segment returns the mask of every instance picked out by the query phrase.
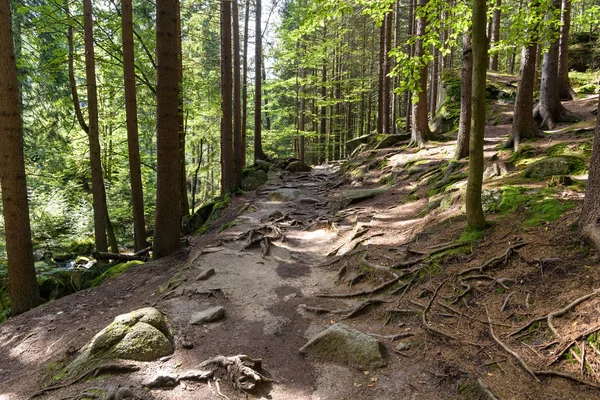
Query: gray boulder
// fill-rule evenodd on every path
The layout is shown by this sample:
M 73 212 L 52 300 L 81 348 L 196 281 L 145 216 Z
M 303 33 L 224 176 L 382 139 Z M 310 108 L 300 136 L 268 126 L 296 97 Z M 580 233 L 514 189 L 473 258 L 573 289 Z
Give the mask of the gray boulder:
M 224 307 L 220 306 L 216 306 L 193 314 L 189 322 L 190 325 L 199 325 L 204 323 L 213 322 L 217 321 L 221 319 L 225 316 L 225 311 Z
M 342 192 L 342 198 L 350 203 L 374 197 L 380 194 L 386 193 L 389 189 L 388 187 L 379 187 L 381 188 L 367 189 L 356 189 L 346 190 Z
M 245 172 L 241 185 L 242 189 L 246 191 L 250 191 L 255 190 L 267 182 L 268 178 L 267 172 L 262 169 L 252 170 Z
M 271 193 L 268 197 L 269 201 L 273 201 L 284 202 L 292 201 L 296 199 L 301 195 L 301 190 L 296 189 L 283 188 L 278 190 Z
M 306 344 L 300 348 L 300 352 L 317 361 L 324 361 L 364 369 L 375 368 L 382 367 L 386 365 L 381 352 L 381 346 L 380 342 L 368 335 L 362 333 L 354 329 L 342 324 L 335 324 L 314 337 Z
M 293 161 L 288 164 L 286 168 L 287 171 L 292 173 L 297 172 L 309 172 L 313 169 L 303 162 L 299 160 L 295 161 Z

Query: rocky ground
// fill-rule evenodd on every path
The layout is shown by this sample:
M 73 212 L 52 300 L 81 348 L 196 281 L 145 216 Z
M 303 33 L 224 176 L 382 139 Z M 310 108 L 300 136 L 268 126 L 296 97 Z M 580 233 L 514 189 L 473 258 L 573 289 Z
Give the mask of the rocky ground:
M 9 320 L 0 327 L 0 399 L 88 399 L 99 398 L 182 399 L 261 398 L 286 399 L 590 399 L 598 397 L 597 374 L 600 370 L 597 342 L 600 276 L 596 254 L 580 240 L 574 227 L 581 203 L 584 174 L 576 164 L 551 162 L 550 168 L 568 168 L 541 178 L 526 177 L 523 171 L 529 167 L 539 171 L 548 158 L 578 155 L 591 143 L 595 97 L 567 104 L 586 120 L 581 124 L 553 132 L 516 157 L 497 148 L 509 132 L 510 124 L 491 125 L 486 133 L 486 163 L 485 200 L 490 228 L 481 234 L 467 230 L 462 210 L 466 164 L 451 162 L 452 141 L 431 143 L 424 149 L 405 149 L 401 144 L 363 151 L 343 165 L 318 166 L 310 172 L 270 174 L 268 184 L 233 199 L 223 216 L 203 236 L 191 236 L 189 247 L 169 258 L 136 266 L 102 286 L 73 294 Z M 263 363 L 246 362 L 262 381 L 250 396 L 235 387 L 219 364 L 201 364 L 219 355 L 228 357 L 246 355 Z M 111 358 L 118 346 L 132 338 L 142 338 L 143 347 L 133 358 L 159 358 L 155 361 L 116 361 Z M 85 353 L 105 354 L 71 373 L 68 367 Z M 166 317 L 170 328 L 165 330 L 149 308 L 157 309 Z M 113 324 L 115 317 L 143 308 L 148 310 L 123 317 Z M 569 175 L 570 183 L 555 177 Z M 164 334 L 168 343 L 153 334 Z

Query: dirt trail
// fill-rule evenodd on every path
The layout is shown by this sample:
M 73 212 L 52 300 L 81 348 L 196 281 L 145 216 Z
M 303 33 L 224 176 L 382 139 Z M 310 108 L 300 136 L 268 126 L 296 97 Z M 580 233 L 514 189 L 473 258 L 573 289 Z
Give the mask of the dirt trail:
M 373 288 L 394 277 L 386 268 L 400 261 L 411 260 L 438 244 L 458 240 L 466 225 L 456 197 L 445 211 L 423 212 L 432 201 L 418 179 L 408 173 L 407 163 L 419 160 L 423 172 L 439 166 L 453 154 L 451 143 L 434 143 L 421 150 L 383 150 L 365 155 L 361 165 L 377 165 L 366 178 L 345 180 L 331 168 L 316 168 L 313 172 L 286 175 L 278 182 L 234 198 L 218 225 L 229 227 L 218 233 L 218 226 L 200 237 L 192 237 L 189 249 L 168 258 L 133 268 L 107 284 L 69 296 L 9 320 L 0 329 L 0 400 L 25 400 L 115 316 L 152 305 L 171 317 L 175 330 L 175 355 L 161 362 L 139 363 L 141 371 L 129 374 L 104 376 L 92 381 L 79 383 L 38 398 L 45 399 L 73 399 L 88 387 L 110 388 L 119 385 L 130 386 L 143 399 L 222 399 L 213 385 L 186 383 L 169 390 L 144 390 L 140 387 L 158 373 L 189 370 L 213 356 L 245 354 L 264 360 L 264 367 L 276 382 L 258 397 L 277 399 L 335 400 L 402 399 L 487 399 L 476 380 L 485 381 L 500 399 L 597 399 L 597 392 L 561 379 L 551 378 L 538 385 L 490 336 L 485 313 L 489 310 L 498 335 L 530 363 L 540 365 L 552 351 L 542 347 L 552 337 L 544 333 L 526 340 L 508 337 L 508 333 L 539 315 L 558 309 L 600 285 L 596 259 L 580 253 L 581 243 L 569 228 L 577 216 L 577 209 L 566 212 L 557 223 L 517 230 L 523 219 L 515 213 L 514 218 L 491 217 L 495 225 L 467 252 L 443 258 L 439 263 L 400 269 L 396 273 L 418 268 L 405 291 L 394 290 L 353 298 L 318 298 L 318 293 L 350 293 Z M 310 337 L 341 319 L 341 315 L 308 313 L 301 305 L 339 310 L 352 308 L 369 297 L 387 302 L 343 322 L 361 331 L 385 337 L 398 334 L 413 335 L 399 340 L 379 337 L 385 348 L 387 367 L 366 371 L 309 361 L 297 351 Z M 489 273 L 492 279 L 471 280 L 467 297 L 456 275 L 501 253 L 520 239 L 528 243 L 502 267 Z M 590 301 L 557 322 L 564 338 L 592 325 L 598 302 Z M 376 187 L 384 173 L 398 174 L 388 192 L 347 206 L 342 203 L 341 192 L 355 186 Z M 227 309 L 224 321 L 199 326 L 187 324 L 193 313 L 218 304 Z M 486 136 L 486 159 L 498 152 L 493 148 L 506 138 L 510 124 L 488 128 Z M 273 235 L 267 255 L 259 242 L 245 250 L 250 239 L 260 238 L 261 232 Z M 229 399 L 246 398 L 223 378 L 219 388 Z M 423 326 L 422 312 L 431 301 L 427 325 L 450 335 L 441 335 Z M 203 281 L 195 280 L 199 273 L 213 267 L 216 274 Z M 494 278 L 512 281 L 510 297 Z M 184 279 L 182 284 L 159 294 L 158 288 Z M 554 265 L 539 266 L 535 259 L 561 260 Z M 343 281 L 336 280 L 342 266 L 348 265 Z M 564 196 L 578 202 L 578 194 L 565 191 Z M 349 287 L 348 281 L 361 276 L 363 280 Z M 486 187 L 502 183 L 487 180 Z

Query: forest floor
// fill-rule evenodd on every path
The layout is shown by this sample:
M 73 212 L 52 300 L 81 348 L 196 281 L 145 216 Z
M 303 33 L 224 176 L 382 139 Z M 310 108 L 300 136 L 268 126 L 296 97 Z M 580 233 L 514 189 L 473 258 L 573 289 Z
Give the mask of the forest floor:
M 162 361 L 139 363 L 140 371 L 85 380 L 37 397 L 41 399 L 74 399 L 87 389 L 129 386 L 142 399 L 222 399 L 214 383 L 182 383 L 166 391 L 141 388 L 158 373 L 192 369 L 213 356 L 246 354 L 260 359 L 274 382 L 253 398 L 292 399 L 596 399 L 599 395 L 600 358 L 595 333 L 600 327 L 600 297 L 594 291 L 600 287 L 600 265 L 597 254 L 580 239 L 574 227 L 580 210 L 585 175 L 574 176 L 574 184 L 548 188 L 548 181 L 524 179 L 520 171 L 531 161 L 541 158 L 551 145 L 562 144 L 573 152 L 592 141 L 596 96 L 564 103 L 585 121 L 553 131 L 529 146 L 511 171 L 485 180 L 486 197 L 505 196 L 486 217 L 493 225 L 481 235 L 465 229 L 464 204 L 464 162 L 447 173 L 454 146 L 452 141 L 429 143 L 425 149 L 388 148 L 363 152 L 344 165 L 317 166 L 311 173 L 285 174 L 280 182 L 234 198 L 225 213 L 204 236 L 191 236 L 188 249 L 170 257 L 136 266 L 106 284 L 59 299 L 7 321 L 0 328 L 0 400 L 28 399 L 99 331 L 118 315 L 153 305 L 173 320 L 176 353 Z M 363 332 L 376 335 L 385 348 L 386 367 L 364 370 L 311 361 L 298 352 L 308 339 L 338 321 Z M 497 149 L 510 133 L 510 119 L 499 106 L 494 112 L 502 117 L 486 130 L 486 166 L 507 162 L 511 154 Z M 217 304 L 227 309 L 223 321 L 202 325 L 187 325 L 192 313 Z M 343 321 L 342 315 L 310 312 L 306 306 L 336 310 L 353 308 L 368 298 L 385 301 Z M 265 256 L 260 246 L 246 248 L 246 232 L 272 226 L 270 252 Z M 350 204 L 342 198 L 348 189 L 380 188 L 385 181 L 387 192 Z M 322 298 L 319 294 L 347 294 L 370 290 L 393 279 L 396 273 L 405 278 L 371 295 L 342 298 Z M 220 391 L 230 399 L 246 398 L 222 376 Z M 203 282 L 195 279 L 199 271 L 214 268 L 216 274 Z M 528 373 L 523 365 L 534 371 L 551 370 L 573 378 Z M 164 294 L 158 288 L 174 281 L 183 283 Z M 288 196 L 287 201 L 272 201 L 274 192 Z M 556 332 L 549 329 L 547 314 L 557 312 L 550 321 Z M 580 303 L 563 309 L 578 298 Z

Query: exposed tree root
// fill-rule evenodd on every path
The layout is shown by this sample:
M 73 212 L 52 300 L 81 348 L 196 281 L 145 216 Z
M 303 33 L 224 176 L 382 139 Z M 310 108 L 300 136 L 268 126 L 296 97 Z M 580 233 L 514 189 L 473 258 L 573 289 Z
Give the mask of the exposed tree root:
M 526 370 L 538 383 L 541 383 L 539 379 L 535 373 L 521 357 L 517 353 L 512 350 L 499 339 L 495 334 L 493 330 L 493 326 L 487 308 L 486 309 L 486 315 L 487 315 L 490 334 L 496 343 L 500 345 L 503 349 L 514 357 L 518 361 L 522 368 Z
M 554 318 L 559 317 L 565 314 L 570 311 L 570 310 L 584 301 L 599 294 L 600 294 L 600 289 L 595 289 L 593 292 L 579 298 L 570 303 L 566 306 L 560 310 L 551 312 L 545 316 L 539 317 L 532 320 L 528 323 L 515 331 L 511 332 L 508 336 L 513 336 L 527 329 L 535 323 L 540 321 L 547 320 L 548 327 L 552 331 L 554 335 L 560 337 L 560 336 L 554 327 L 552 322 Z
M 414 336 L 414 334 L 409 332 L 405 332 L 403 333 L 391 335 L 383 335 L 372 333 L 366 333 L 367 335 L 375 337 L 392 341 L 395 341 L 400 339 L 403 338 Z
M 518 249 L 528 244 L 524 242 L 519 242 L 514 245 L 508 248 L 504 253 L 494 257 L 485 262 L 477 267 L 469 268 L 462 271 L 457 274 L 459 276 L 465 275 L 472 272 L 479 271 L 481 274 L 485 270 L 493 267 L 501 263 L 505 266 L 507 265 L 509 257 Z
M 424 309 L 422 313 L 422 322 L 425 329 L 431 332 L 437 333 L 437 334 L 448 337 L 455 340 L 458 340 L 458 338 L 435 327 L 429 324 L 427 320 L 427 315 L 440 289 L 448 280 L 445 280 L 439 284 L 432 295 L 428 303 Z
M 48 387 L 40 390 L 29 397 L 29 400 L 47 393 L 73 385 L 89 377 L 95 377 L 101 374 L 113 373 L 131 373 L 140 370 L 139 366 L 132 364 L 104 364 L 91 369 L 85 372 L 73 379 L 65 383 Z
M 417 264 L 429 258 L 438 253 L 460 247 L 466 246 L 466 243 L 455 242 L 451 242 L 429 248 L 427 252 L 415 259 L 396 263 L 391 268 L 395 269 L 402 268 L 406 268 Z M 413 249 L 409 252 L 415 252 Z
M 373 263 L 367 260 L 367 253 L 365 253 L 361 259 L 359 263 L 359 264 L 368 268 L 369 268 L 388 273 L 393 273 L 389 267 L 388 267 Z
M 226 369 L 228 377 L 232 382 L 235 389 L 246 391 L 251 391 L 255 389 L 258 384 L 274 382 L 262 374 L 262 360 L 258 359 L 254 359 L 246 355 L 238 355 L 229 357 L 219 356 L 202 362 L 199 366 L 201 368 L 211 368 L 213 372 L 220 368 Z
M 333 294 L 321 293 L 315 294 L 316 297 L 329 298 L 347 298 L 361 296 L 366 296 L 374 294 L 391 286 L 397 282 L 401 279 L 407 275 L 403 274 L 392 279 L 372 289 L 368 290 L 363 290 L 358 292 L 352 293 L 345 293 Z
M 577 383 L 591 387 L 596 389 L 600 389 L 600 385 L 593 383 L 577 377 L 573 375 L 556 371 L 546 370 L 535 371 L 536 376 L 551 376 L 558 377 L 576 382 Z
M 301 305 L 301 307 L 308 311 L 314 312 L 318 314 L 324 313 L 335 314 L 342 314 L 341 319 L 348 319 L 358 315 L 371 306 L 389 302 L 379 299 L 369 299 L 361 303 L 356 306 L 349 309 L 339 310 L 333 310 L 325 308 L 308 306 L 306 305 Z
M 480 378 L 479 379 L 478 377 L 477 382 L 480 388 L 485 394 L 489 400 L 499 400 L 497 396 L 493 393 L 487 384 Z

